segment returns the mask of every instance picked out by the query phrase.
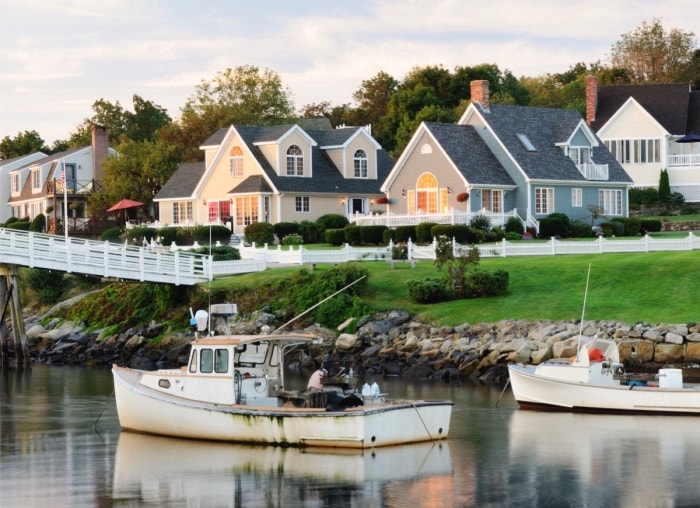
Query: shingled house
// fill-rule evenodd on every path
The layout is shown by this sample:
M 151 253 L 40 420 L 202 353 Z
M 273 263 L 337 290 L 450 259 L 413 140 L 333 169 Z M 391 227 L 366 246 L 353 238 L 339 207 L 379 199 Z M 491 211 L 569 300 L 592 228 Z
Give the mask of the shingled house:
M 511 217 L 518 217 L 526 226 L 538 229 L 539 219 L 555 212 L 565 213 L 572 219 L 591 220 L 591 207 L 601 210 L 607 217 L 628 216 L 627 188 L 633 182 L 577 111 L 569 110 L 490 104 L 488 81 L 480 80 L 471 83 L 471 103 L 457 124 L 421 123 L 381 187 L 387 202 L 387 213 L 379 218 L 389 225 L 424 221 L 437 222 L 467 223 L 478 214 L 489 217 L 493 225 L 503 224 Z
M 220 129 L 202 144 L 206 159 L 202 163 L 183 163 L 153 200 L 159 205 L 159 221 L 162 225 L 225 224 L 230 226 L 234 234 L 241 236 L 248 224 L 264 221 L 268 223 L 313 221 L 325 214 L 333 213 L 346 215 L 371 213 L 382 194 L 379 187 L 394 163 L 365 127 L 330 128 L 330 122 L 324 122 L 321 129 L 315 121 L 309 129 L 297 124 L 274 126 L 235 125 Z
M 667 170 L 672 191 L 681 193 L 687 202 L 700 202 L 700 142 L 684 143 L 677 141 L 690 133 L 700 134 L 700 91 L 692 91 L 688 83 L 672 84 L 598 86 L 596 77 L 588 76 L 586 83 L 586 121 L 597 134 L 634 181 L 634 186 L 658 188 L 661 169 Z

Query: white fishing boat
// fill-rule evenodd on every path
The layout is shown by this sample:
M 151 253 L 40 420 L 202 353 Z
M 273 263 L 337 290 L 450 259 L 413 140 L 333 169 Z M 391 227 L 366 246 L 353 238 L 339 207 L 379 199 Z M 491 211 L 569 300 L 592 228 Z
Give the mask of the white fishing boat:
M 598 338 L 582 338 L 577 354 L 573 358 L 555 359 L 536 365 L 509 364 L 508 369 L 514 397 L 521 408 L 529 409 L 622 413 L 700 414 L 700 385 L 683 382 L 682 369 L 662 368 L 652 380 L 638 380 L 624 372 L 624 366 L 620 363 L 618 346 L 614 340 Z
M 243 443 L 306 447 L 312 446 L 352 448 L 361 449 L 445 439 L 448 435 L 452 406 L 452 401 L 392 400 L 382 393 L 360 394 L 354 387 L 354 378 L 341 367 L 337 372 L 328 372 L 320 392 L 308 393 L 304 390 L 288 390 L 285 381 L 285 356 L 291 351 L 317 341 L 315 336 L 291 333 L 275 333 L 264 335 L 212 335 L 206 331 L 213 315 L 226 317 L 235 313 L 235 304 L 212 305 L 211 314 L 199 310 L 193 321 L 198 331 L 192 343 L 188 365 L 181 368 L 149 371 L 113 366 L 114 390 L 120 424 L 123 430 L 175 437 Z
M 577 352 L 574 357 L 554 359 L 535 365 L 508 364 L 509 380 L 515 398 L 521 408 L 529 409 L 621 413 L 700 414 L 700 385 L 683 382 L 682 369 L 662 368 L 651 382 L 638 380 L 626 374 L 620 359 L 618 344 L 612 339 L 582 336 L 590 270 L 589 264 L 581 323 L 581 328 L 577 340 Z

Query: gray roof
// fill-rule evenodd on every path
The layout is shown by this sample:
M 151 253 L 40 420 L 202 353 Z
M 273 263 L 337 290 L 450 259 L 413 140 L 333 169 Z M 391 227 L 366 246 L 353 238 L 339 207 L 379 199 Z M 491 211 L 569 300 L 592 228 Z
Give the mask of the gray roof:
M 620 108 L 631 96 L 672 135 L 682 135 L 687 133 L 691 124 L 699 122 L 700 110 L 697 105 L 691 108 L 690 91 L 689 83 L 678 83 L 676 84 L 621 85 L 609 86 L 600 86 L 597 90 L 597 103 L 595 121 L 590 125 L 594 130 L 598 131 Z
M 278 176 L 275 170 L 269 163 L 255 143 L 275 141 L 290 129 L 292 125 L 280 126 L 254 126 L 234 125 L 237 131 L 266 174 L 277 190 L 281 192 L 303 192 L 365 194 L 381 194 L 380 186 L 388 174 L 393 164 L 392 160 L 384 150 L 377 150 L 377 179 L 368 179 L 344 178 L 340 171 L 320 147 L 341 145 L 354 135 L 360 127 L 347 128 L 328 130 L 315 130 L 305 131 L 318 145 L 311 148 L 313 178 L 282 176 Z
M 229 194 L 244 193 L 271 193 L 272 190 L 262 175 L 251 175 L 242 182 L 228 192 Z
M 483 116 L 508 151 L 516 160 L 523 171 L 530 179 L 561 181 L 587 181 L 574 163 L 557 144 L 566 142 L 583 120 L 580 114 L 574 110 L 500 105 L 491 104 L 489 112 L 484 112 Z M 599 139 L 599 146 L 593 149 L 592 154 L 593 161 L 598 164 L 609 164 L 609 182 L 620 182 L 631 183 L 632 180 Z M 518 138 L 518 133 L 525 133 L 536 149 L 530 152 Z
M 453 163 L 469 183 L 473 185 L 515 185 L 515 183 L 481 138 L 472 125 L 460 125 L 429 122 L 425 122 L 426 129 L 431 133 Z
M 167 182 L 163 186 L 157 194 L 154 199 L 172 199 L 192 196 L 196 187 L 204 173 L 205 169 L 204 162 L 188 162 L 180 165 Z

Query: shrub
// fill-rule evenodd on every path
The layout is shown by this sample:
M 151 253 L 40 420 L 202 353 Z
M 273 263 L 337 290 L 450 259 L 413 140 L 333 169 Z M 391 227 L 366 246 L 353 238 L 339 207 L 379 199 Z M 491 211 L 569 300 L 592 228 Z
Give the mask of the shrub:
M 360 237 L 363 244 L 372 244 L 377 245 L 382 244 L 383 237 L 383 233 L 388 227 L 384 225 L 371 225 L 369 226 L 364 226 L 360 227 Z
M 657 219 L 641 219 L 640 224 L 640 230 L 643 232 L 660 232 L 662 229 L 662 224 L 661 220 Z
M 337 214 L 327 214 L 320 217 L 315 221 L 321 227 L 323 231 L 330 229 L 341 229 L 349 224 L 348 218 L 343 215 Z
M 564 224 L 561 218 L 557 217 L 547 217 L 540 220 L 540 237 L 545 238 L 555 237 L 559 236 L 563 236 L 564 232 Z
M 619 217 L 611 220 L 611 222 L 618 222 L 623 224 L 623 236 L 636 236 L 640 233 L 641 227 L 641 220 L 637 218 L 631 218 Z
M 144 243 L 144 241 L 150 243 L 157 235 L 156 229 L 147 227 L 134 227 L 125 231 L 126 237 L 129 244 L 140 245 Z
M 394 241 L 398 243 L 408 242 L 409 239 L 416 242 L 417 237 L 415 225 L 409 225 L 405 226 L 397 226 L 395 230 Z
M 275 235 L 280 239 L 284 238 L 285 236 L 295 234 L 299 232 L 299 225 L 294 222 L 280 222 L 273 225 Z
M 30 223 L 29 231 L 38 232 L 44 232 L 46 224 L 46 218 L 44 214 L 38 214 Z
M 575 220 L 570 223 L 571 236 L 577 238 L 585 238 L 593 236 L 593 231 L 591 225 L 585 222 L 579 220 Z
M 517 233 L 521 235 L 524 233 L 524 226 L 520 220 L 516 217 L 510 217 L 505 225 L 505 232 L 508 233 L 512 232 Z
M 422 222 L 415 226 L 416 234 L 416 243 L 423 244 L 427 244 L 432 242 L 433 238 L 431 231 L 432 227 L 436 225 L 436 223 L 428 222 Z
M 281 241 L 282 245 L 288 245 L 297 246 L 301 245 L 305 242 L 304 241 L 302 236 L 298 234 L 289 234 L 284 237 L 283 237 Z
M 652 187 L 644 188 L 634 187 L 629 190 L 629 197 L 630 205 L 650 205 L 659 202 L 659 194 L 657 189 Z
M 461 244 L 468 243 L 471 237 L 470 232 L 470 227 L 462 224 L 456 225 L 439 224 L 432 227 L 431 232 L 432 237 L 447 236 L 450 240 L 454 238 L 456 242 Z
M 570 219 L 565 213 L 555 212 L 548 215 L 549 218 L 557 218 L 561 220 L 562 224 L 562 229 L 560 233 L 554 236 L 570 237 Z
M 158 229 L 158 235 L 161 239 L 162 245 L 166 246 L 170 246 L 173 242 L 178 243 L 178 228 L 174 227 L 165 227 Z
M 516 232 L 507 232 L 505 235 L 506 240 L 510 241 L 521 240 L 523 235 Z
M 389 243 L 394 241 L 395 231 L 396 230 L 388 228 L 383 231 L 382 236 L 382 243 L 385 244 L 389 244 Z
M 196 226 L 193 231 L 193 240 L 200 244 L 214 244 L 218 241 L 222 243 L 230 243 L 231 231 L 226 226 L 220 225 L 213 225 L 211 226 Z
M 6 223 L 6 227 L 10 229 L 12 229 L 24 231 L 29 231 L 29 230 L 31 223 L 27 220 L 19 220 L 15 221 Z
M 324 237 L 324 231 L 318 223 L 309 221 L 301 221 L 298 226 L 298 233 L 303 239 L 303 243 L 308 244 L 319 243 L 323 241 Z
M 271 223 L 264 222 L 259 222 L 247 225 L 244 230 L 244 238 L 247 243 L 255 243 L 260 245 L 267 244 L 272 244 L 274 241 L 274 229 Z
M 344 233 L 344 238 L 345 242 L 351 245 L 356 246 L 361 245 L 362 238 L 361 240 L 360 226 L 348 225 L 343 229 Z
M 491 228 L 491 223 L 490 219 L 486 216 L 482 215 L 478 215 L 473 217 L 470 222 L 470 226 L 473 228 L 479 229 L 483 231 L 489 231 Z
M 394 260 L 408 260 L 408 247 L 406 243 L 399 243 L 392 246 L 391 258 Z
M 212 246 L 210 245 L 189 251 L 199 254 L 211 255 L 213 260 L 214 261 L 241 260 L 240 252 L 238 249 L 229 245 Z
M 35 292 L 40 303 L 45 304 L 49 304 L 56 303 L 62 294 L 67 284 L 65 277 L 63 272 L 43 269 L 29 269 L 27 273 L 28 282 L 31 289 Z
M 345 240 L 345 229 L 327 229 L 325 232 L 325 239 L 328 244 L 334 246 L 339 246 L 343 244 Z
M 624 224 L 620 222 L 612 221 L 608 222 L 600 223 L 600 227 L 605 237 L 618 236 L 624 236 Z
M 466 294 L 471 297 L 492 296 L 502 296 L 506 294 L 508 287 L 509 275 L 506 271 L 499 269 L 492 273 L 479 270 L 473 271 L 467 281 L 467 289 Z
M 120 243 L 121 239 L 122 229 L 117 227 L 113 227 L 115 228 L 110 228 L 106 230 L 101 233 L 100 238 L 103 241 L 108 241 L 114 243 Z
M 412 280 L 407 282 L 408 291 L 411 301 L 422 304 L 431 303 L 435 303 L 452 299 L 450 292 L 442 279 L 429 277 L 421 280 Z

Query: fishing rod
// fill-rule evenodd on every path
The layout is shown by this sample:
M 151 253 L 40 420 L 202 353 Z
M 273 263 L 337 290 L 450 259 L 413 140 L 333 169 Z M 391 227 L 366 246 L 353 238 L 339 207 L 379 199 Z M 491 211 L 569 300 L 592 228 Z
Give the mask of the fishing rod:
M 348 284 L 344 287 L 317 303 L 300 314 L 296 316 L 276 329 L 273 333 L 278 333 L 279 331 L 295 321 L 305 315 L 312 310 L 334 297 L 338 294 L 344 291 L 358 282 L 367 277 L 364 274 L 363 276 L 352 282 Z

